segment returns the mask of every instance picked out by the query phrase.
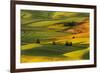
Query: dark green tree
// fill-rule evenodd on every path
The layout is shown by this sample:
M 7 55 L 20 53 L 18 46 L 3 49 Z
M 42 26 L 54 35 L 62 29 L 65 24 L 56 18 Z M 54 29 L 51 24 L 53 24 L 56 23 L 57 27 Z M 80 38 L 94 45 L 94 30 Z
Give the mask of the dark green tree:
M 77 23 L 73 21 L 72 22 L 68 22 L 68 25 L 71 26 L 75 26 Z
M 56 42 L 54 41 L 51 43 L 54 45 L 56 45 Z
M 77 25 L 77 22 L 71 21 L 73 22 L 65 22 L 63 23 L 65 27 L 66 26 L 73 26 Z
M 69 42 L 69 46 L 72 46 L 72 42 Z
M 36 43 L 40 44 L 40 40 L 38 39 L 37 38 Z
M 67 40 L 65 44 L 67 46 L 69 46 L 69 42 Z

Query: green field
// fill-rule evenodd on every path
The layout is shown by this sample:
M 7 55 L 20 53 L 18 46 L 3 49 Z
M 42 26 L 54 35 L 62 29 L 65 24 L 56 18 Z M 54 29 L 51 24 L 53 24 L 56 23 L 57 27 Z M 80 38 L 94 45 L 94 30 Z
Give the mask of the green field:
M 21 61 L 22 63 L 31 62 L 37 62 L 54 61 L 71 60 L 80 60 L 89 59 L 89 30 L 88 32 L 89 26 L 89 13 L 85 13 L 71 12 L 67 12 L 45 11 L 25 10 L 21 10 Z M 78 29 L 81 28 L 83 29 Z M 88 31 L 83 31 L 86 30 Z M 75 34 L 74 32 L 75 30 Z

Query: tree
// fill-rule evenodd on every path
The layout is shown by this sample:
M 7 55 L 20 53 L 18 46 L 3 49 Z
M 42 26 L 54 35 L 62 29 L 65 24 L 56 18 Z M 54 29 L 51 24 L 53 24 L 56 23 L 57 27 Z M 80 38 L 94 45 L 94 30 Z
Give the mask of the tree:
M 64 22 L 64 24 L 63 22 L 64 26 L 74 26 L 78 23 L 73 21 L 71 22 Z
M 71 37 L 74 39 L 75 37 L 76 36 Z
M 69 42 L 69 46 L 72 46 L 72 42 Z
M 65 45 L 68 46 L 72 46 L 72 42 L 70 42 L 66 41 Z
M 76 22 L 75 22 L 71 21 L 73 22 L 68 22 L 68 25 L 71 26 L 75 26 L 76 24 Z
M 56 42 L 54 41 L 51 43 L 54 45 L 56 45 Z
M 38 39 L 37 38 L 36 43 L 40 44 L 40 40 Z
M 69 46 L 69 44 L 67 40 L 65 44 L 67 46 Z

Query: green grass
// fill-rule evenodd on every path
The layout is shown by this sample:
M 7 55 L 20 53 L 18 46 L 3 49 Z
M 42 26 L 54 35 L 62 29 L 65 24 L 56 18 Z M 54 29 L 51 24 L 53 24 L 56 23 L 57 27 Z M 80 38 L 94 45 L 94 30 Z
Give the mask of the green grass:
M 35 47 L 39 47 L 43 45 L 37 44 L 33 43 L 35 44 L 30 44 L 22 46 L 21 45 L 21 50 L 25 50 L 30 49 L 34 47 L 35 49 Z
M 71 51 L 81 50 L 86 48 L 90 45 L 86 44 L 80 44 L 80 46 L 68 46 L 61 44 L 63 45 L 58 44 L 60 45 L 54 45 L 50 44 L 46 45 L 48 44 L 44 45 L 37 47 L 39 46 L 35 47 L 34 47 L 30 49 L 22 50 L 21 54 L 24 55 L 37 56 L 57 56 L 55 57 L 63 56 L 64 53 L 73 52 Z

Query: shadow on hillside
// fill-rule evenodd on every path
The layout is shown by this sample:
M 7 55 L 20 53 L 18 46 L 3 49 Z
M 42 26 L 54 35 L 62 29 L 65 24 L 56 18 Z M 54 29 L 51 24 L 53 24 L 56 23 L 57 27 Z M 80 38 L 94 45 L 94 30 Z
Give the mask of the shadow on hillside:
M 79 50 L 85 49 L 89 47 L 89 44 L 80 44 L 77 46 L 75 45 L 71 46 L 61 45 L 63 44 L 59 45 L 55 45 L 49 44 L 48 45 L 44 45 L 40 47 L 36 47 L 31 49 L 23 50 L 21 50 L 21 55 L 25 55 L 34 56 L 43 56 L 56 57 L 64 57 L 62 54 L 74 51 Z

